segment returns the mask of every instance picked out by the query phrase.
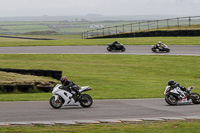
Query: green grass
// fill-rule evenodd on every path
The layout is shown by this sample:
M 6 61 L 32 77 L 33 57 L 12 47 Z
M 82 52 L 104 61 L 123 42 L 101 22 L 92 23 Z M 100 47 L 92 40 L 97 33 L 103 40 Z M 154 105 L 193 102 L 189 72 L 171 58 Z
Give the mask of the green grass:
M 34 31 L 48 30 L 52 30 L 56 31 L 60 33 L 74 33 L 81 32 L 79 33 L 89 30 L 87 29 L 91 30 L 93 29 L 87 27 L 91 27 L 89 26 L 96 24 L 101 24 L 105 26 L 106 27 L 125 24 L 128 23 L 130 23 L 130 21 L 115 21 L 111 22 L 107 21 L 98 21 L 92 22 L 94 21 L 88 22 L 74 22 L 56 21 L 18 21 L 9 21 L 7 22 L 0 22 L 0 34 L 16 34 L 29 32 Z
M 3 68 L 9 68 L 32 69 L 51 69 L 62 70 L 64 75 L 79 85 L 84 86 L 89 85 L 94 89 L 88 93 L 95 99 L 121 99 L 144 98 L 164 98 L 163 92 L 167 84 L 168 80 L 173 79 L 178 82 L 182 85 L 188 87 L 192 85 L 195 87 L 194 92 L 200 93 L 200 68 L 199 56 L 184 56 L 140 55 L 83 55 L 79 54 L 75 55 L 71 54 L 64 55 L 58 54 L 51 55 L 51 54 L 38 55 L 20 54 L 0 54 L 0 66 Z M 39 94 L 19 94 L 21 95 L 13 94 L 0 95 L 0 101 L 14 101 L 23 100 L 22 97 L 24 97 L 24 100 L 49 100 L 51 93 L 43 93 Z M 10 99 L 10 97 L 15 97 L 14 99 Z
M 17 132 L 23 133 L 24 132 L 28 132 L 33 133 L 31 132 L 44 133 L 48 132 L 59 133 L 63 132 L 74 133 L 123 133 L 171 133 L 199 133 L 200 129 L 199 124 L 200 124 L 200 120 L 189 120 L 185 121 L 171 121 L 173 122 L 167 121 L 160 122 L 145 121 L 137 123 L 127 123 L 113 124 L 109 124 L 81 125 L 66 125 L 46 126 L 41 125 L 31 126 L 24 126 L 4 127 L 0 127 L 0 132 L 6 133 Z
M 20 46 L 65 46 L 88 45 L 107 45 L 107 43 L 111 43 L 117 40 L 125 45 L 151 45 L 155 44 L 159 41 L 161 41 L 166 44 L 169 45 L 200 45 L 200 38 L 198 37 L 147 37 L 129 38 L 123 38 L 99 39 L 77 39 L 77 36 L 72 36 L 67 39 L 67 35 L 65 39 L 63 35 L 62 36 L 58 36 L 52 37 L 51 35 L 51 38 L 56 38 L 60 39 L 64 38 L 64 40 L 51 40 L 45 41 L 47 40 L 39 41 L 41 40 L 35 41 L 37 40 L 18 39 L 4 38 L 0 37 L 0 47 Z M 44 37 L 46 36 L 41 36 Z

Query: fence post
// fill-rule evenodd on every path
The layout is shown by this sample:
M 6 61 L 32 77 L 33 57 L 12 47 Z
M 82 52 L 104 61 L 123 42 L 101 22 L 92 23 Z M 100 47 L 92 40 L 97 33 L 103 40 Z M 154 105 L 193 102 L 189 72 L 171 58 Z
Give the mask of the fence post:
M 116 28 L 116 35 L 117 33 L 117 26 L 115 26 Z
M 179 18 L 177 18 L 177 23 L 179 29 Z
M 94 37 L 93 30 L 92 31 L 92 37 Z
M 110 36 L 110 27 L 108 27 L 108 33 Z
M 133 32 L 133 27 L 132 26 L 133 24 L 131 22 L 131 32 Z
M 97 30 L 97 38 L 98 36 L 98 28 Z
M 138 23 L 139 25 L 139 32 L 140 30 L 140 22 Z
M 189 26 L 191 26 L 191 17 L 189 17 Z
M 169 19 L 167 19 L 167 27 L 169 30 Z
M 124 34 L 124 25 L 122 25 L 123 31 Z
M 158 24 L 159 20 L 157 20 L 157 29 L 159 29 L 159 28 Z
M 103 27 L 102 31 L 103 37 L 104 35 L 104 29 Z
M 148 31 L 150 29 L 149 26 L 149 21 L 147 22 L 148 24 Z
M 87 39 L 88 37 L 88 30 L 87 32 Z
M 86 34 L 85 36 L 86 32 L 83 33 L 83 38 L 86 39 Z

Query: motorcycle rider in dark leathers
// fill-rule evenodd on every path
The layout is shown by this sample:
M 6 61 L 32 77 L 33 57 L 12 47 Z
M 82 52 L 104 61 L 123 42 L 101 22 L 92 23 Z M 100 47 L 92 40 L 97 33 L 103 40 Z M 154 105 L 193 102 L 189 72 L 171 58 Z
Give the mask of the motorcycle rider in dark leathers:
M 119 44 L 118 41 L 114 41 L 111 45 L 115 47 L 116 46 L 118 46 L 115 44 Z
M 173 81 L 175 80 L 169 80 L 168 82 L 168 86 L 169 85 L 171 90 L 175 89 L 173 88 L 179 87 L 184 93 L 185 91 L 187 95 L 190 94 L 190 90 L 189 92 L 188 89 L 187 90 L 184 86 L 180 86 L 180 84 L 176 82 Z
M 61 89 L 63 89 L 71 93 L 71 89 L 72 90 L 76 93 L 72 95 L 74 96 L 73 97 L 76 102 L 78 100 L 79 90 L 79 86 L 74 83 L 73 81 L 69 80 L 68 80 L 66 76 L 63 76 L 63 78 L 62 76 L 60 80 L 62 84 Z

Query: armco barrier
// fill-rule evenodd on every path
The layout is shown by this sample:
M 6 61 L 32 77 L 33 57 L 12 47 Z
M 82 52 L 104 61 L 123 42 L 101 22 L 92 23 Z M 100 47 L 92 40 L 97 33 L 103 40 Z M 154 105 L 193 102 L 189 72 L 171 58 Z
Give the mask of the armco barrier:
M 200 30 L 195 30 L 194 32 L 194 36 L 200 36 Z
M 161 31 L 161 36 L 167 36 L 167 31 Z
M 44 72 L 44 76 L 49 77 L 53 77 L 54 73 L 54 71 L 52 70 L 45 70 Z
M 85 30 L 82 34 L 82 39 L 86 39 L 105 38 L 115 38 L 118 34 L 118 38 L 127 37 L 131 37 L 131 36 L 129 35 L 132 33 L 136 33 L 136 35 L 132 37 L 143 37 L 145 37 L 138 33 L 139 32 L 153 31 L 155 30 L 157 31 L 162 29 L 171 30 L 177 29 L 178 30 L 191 30 L 195 29 L 199 30 L 195 25 L 199 25 L 200 23 L 200 16 L 191 16 L 187 17 L 181 17 L 158 20 L 156 20 L 148 21 L 150 20 L 138 22 L 132 22 L 132 23 L 115 26 L 109 27 L 99 28 L 86 31 Z M 183 32 L 181 35 L 179 34 L 178 36 L 186 36 L 186 34 L 188 34 Z M 152 32 L 152 35 L 151 32 L 149 36 L 154 36 Z M 191 36 L 193 34 L 191 34 L 187 36 Z M 195 27 L 193 27 L 194 24 Z M 169 35 L 172 36 L 172 34 Z
M 53 78 L 54 78 L 58 80 L 62 77 L 62 71 L 54 71 Z
M 194 31 L 188 31 L 187 34 L 187 36 L 194 36 Z
M 4 68 L 0 68 L 0 71 L 10 72 L 22 74 L 28 74 L 32 75 L 41 76 L 51 77 L 58 80 L 62 77 L 62 71 L 54 70 L 49 70 L 33 69 L 18 69 Z
M 173 30 L 175 31 L 170 30 L 166 31 L 157 30 L 155 31 L 148 31 L 144 32 L 144 31 L 139 32 L 127 33 L 118 34 L 106 36 L 102 36 L 94 37 L 95 38 L 121 38 L 136 37 L 153 37 L 168 36 L 172 37 L 175 36 L 200 36 L 200 30 Z
M 35 75 L 40 76 L 46 76 L 44 74 L 44 70 L 36 70 L 35 73 Z

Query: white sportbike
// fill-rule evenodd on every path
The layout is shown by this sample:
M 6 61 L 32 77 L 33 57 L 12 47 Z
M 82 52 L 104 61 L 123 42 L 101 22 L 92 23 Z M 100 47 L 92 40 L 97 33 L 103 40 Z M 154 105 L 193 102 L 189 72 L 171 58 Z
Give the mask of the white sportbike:
M 81 106 L 86 108 L 91 106 L 93 102 L 93 100 L 91 96 L 87 94 L 80 94 L 83 92 L 91 90 L 91 88 L 89 88 L 89 86 L 80 87 L 79 94 L 75 99 L 74 97 L 72 96 L 76 94 L 75 93 L 72 89 L 71 92 L 67 91 L 63 89 L 62 90 L 61 84 L 57 84 L 53 89 L 52 94 L 53 92 L 53 95 L 50 99 L 50 104 L 53 108 L 58 109 L 63 106 Z
M 193 86 L 192 86 L 187 89 L 190 92 L 188 93 L 187 93 L 181 90 L 180 87 L 177 86 L 177 87 L 173 89 L 172 90 L 170 86 L 167 86 L 164 92 L 165 97 L 165 101 L 170 105 L 177 105 L 179 103 L 189 103 L 200 104 L 200 95 L 196 93 L 191 93 L 191 92 L 193 88 Z

